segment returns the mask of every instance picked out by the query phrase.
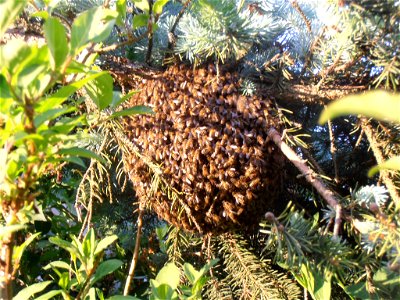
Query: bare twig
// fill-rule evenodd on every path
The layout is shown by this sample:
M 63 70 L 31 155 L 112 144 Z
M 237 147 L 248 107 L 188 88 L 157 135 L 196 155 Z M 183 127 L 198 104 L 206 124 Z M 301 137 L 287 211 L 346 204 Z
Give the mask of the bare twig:
M 95 52 L 100 54 L 112 51 L 117 49 L 123 46 L 129 45 L 137 42 L 144 38 L 148 35 L 148 31 L 145 31 L 145 32 L 136 37 L 130 38 L 129 38 L 125 41 L 118 43 L 112 44 L 112 45 L 101 48 L 102 49 L 95 50 Z
M 143 222 L 144 208 L 142 204 L 143 203 L 139 203 L 139 213 L 137 223 L 137 232 L 134 251 L 129 271 L 126 281 L 123 295 L 126 296 L 128 295 L 131 287 L 131 283 L 133 279 L 135 270 L 137 263 L 139 254 L 140 242 L 142 231 Z
M 281 136 L 274 128 L 269 128 L 268 135 L 280 149 L 285 156 L 296 166 L 306 179 L 317 191 L 331 207 L 337 209 L 339 202 L 335 197 L 332 191 L 328 189 L 325 185 L 316 175 L 313 171 L 287 144 L 282 141 Z
M 293 7 L 300 15 L 303 19 L 306 25 L 307 29 L 309 33 L 312 33 L 311 24 L 311 22 L 307 17 L 299 5 L 297 1 L 298 0 L 291 0 L 290 2 Z

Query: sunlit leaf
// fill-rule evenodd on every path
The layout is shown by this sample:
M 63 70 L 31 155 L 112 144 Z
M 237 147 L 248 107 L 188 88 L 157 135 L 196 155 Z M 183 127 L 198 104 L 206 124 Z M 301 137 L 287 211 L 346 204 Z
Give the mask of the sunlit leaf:
M 132 24 L 132 28 L 135 29 L 145 26 L 147 26 L 149 18 L 149 15 L 147 14 L 138 14 L 140 15 L 135 15 L 133 18 Z
M 400 171 L 400 156 L 395 156 L 397 157 L 393 157 L 374 167 L 369 170 L 368 175 L 370 177 L 377 173 L 380 170 L 389 170 Z
M 391 121 L 400 123 L 400 94 L 395 94 L 377 90 L 377 91 L 366 92 L 365 94 L 353 95 L 345 97 L 328 105 L 327 109 L 320 115 L 319 123 L 322 124 L 333 118 L 350 114 L 360 114 L 381 120 Z
M 143 11 L 147 13 L 149 13 L 149 5 L 148 0 L 133 0 L 135 6 Z
M 101 110 L 102 110 L 111 104 L 113 100 L 113 80 L 110 74 L 104 73 L 100 76 L 99 76 L 88 83 L 85 87 L 87 92 L 93 101 L 97 106 Z
M 75 156 L 88 158 L 93 159 L 95 159 L 100 162 L 104 164 L 106 164 L 107 163 L 105 159 L 99 155 L 87 149 L 76 147 L 70 147 L 72 148 L 68 148 L 60 149 L 58 153 L 58 154 L 65 155 Z
M 25 225 L 21 225 L 17 224 L 16 225 L 2 226 L 0 228 L 0 237 L 3 237 L 5 235 L 10 234 L 17 231 L 21 230 L 25 228 Z
M 114 235 L 110 236 L 108 236 L 101 240 L 98 244 L 95 250 L 94 254 L 96 255 L 105 249 L 110 245 L 115 242 L 118 238 L 118 236 Z
M 64 27 L 58 19 L 51 17 L 46 20 L 44 27 L 44 31 L 48 47 L 51 53 L 51 59 L 53 71 L 58 68 L 64 63 L 69 51 L 66 34 Z
M 1 1 L 0 2 L 0 38 L 1 38 L 8 28 L 9 25 L 12 24 L 15 19 L 26 5 L 28 1 L 26 0 L 3 0 Z
M 50 291 L 44 294 L 37 298 L 34 299 L 36 300 L 46 300 L 54 298 L 54 296 L 56 296 L 62 293 L 62 290 L 52 290 L 54 291 Z
M 74 21 L 71 30 L 71 54 L 73 55 L 79 52 L 80 48 L 91 42 L 97 43 L 101 42 L 109 36 L 112 30 L 115 23 L 116 18 L 118 17 L 118 13 L 109 9 L 106 9 L 102 7 L 94 7 L 94 8 L 87 10 L 79 15 Z
M 123 23 L 126 17 L 126 0 L 117 0 L 116 4 L 116 8 L 118 13 L 117 25 L 121 26 L 125 23 Z
M 117 117 L 133 115 L 138 114 L 154 114 L 153 109 L 147 106 L 135 106 L 124 110 L 113 113 L 110 117 L 113 118 L 117 118 Z
M 52 283 L 52 281 L 43 281 L 45 282 L 36 283 L 29 286 L 21 290 L 13 299 L 14 300 L 27 300 L 34 296 L 35 294 L 40 292 L 44 290 L 48 285 Z
M 153 10 L 154 14 L 158 14 L 158 15 L 162 13 L 163 7 L 166 6 L 164 5 L 170 1 L 168 0 L 157 0 L 153 5 Z
M 121 260 L 115 259 L 111 259 L 101 263 L 98 267 L 92 280 L 92 284 L 93 284 L 101 279 L 105 276 L 113 272 L 122 266 L 123 262 Z
M 180 280 L 180 271 L 178 267 L 173 263 L 168 263 L 160 270 L 156 277 L 156 281 L 161 284 L 167 284 L 174 290 L 177 288 Z

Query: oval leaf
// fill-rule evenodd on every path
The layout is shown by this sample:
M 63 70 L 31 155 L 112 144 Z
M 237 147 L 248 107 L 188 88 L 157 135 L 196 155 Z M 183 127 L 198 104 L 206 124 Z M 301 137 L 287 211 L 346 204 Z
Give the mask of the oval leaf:
M 113 113 L 110 117 L 113 118 L 117 118 L 117 117 L 133 115 L 138 114 L 154 114 L 153 109 L 147 106 L 135 106 L 124 110 Z
M 105 276 L 113 272 L 122 266 L 123 262 L 121 260 L 115 259 L 111 259 L 101 263 L 98 267 L 92 280 L 92 284 L 93 284 L 98 281 Z
M 86 90 L 93 101 L 97 106 L 101 110 L 102 110 L 112 103 L 113 99 L 113 80 L 110 74 L 104 73 L 100 76 L 99 76 L 88 83 L 85 87 Z
M 52 57 L 51 62 L 53 70 L 59 68 L 64 62 L 67 56 L 69 51 L 65 29 L 64 27 L 58 19 L 51 17 L 46 20 L 44 27 L 44 31 L 47 43 Z
M 173 263 L 168 263 L 160 270 L 156 277 L 156 281 L 161 285 L 161 284 L 165 284 L 169 285 L 174 291 L 177 288 L 180 280 L 180 271 L 178 267 Z
M 20 13 L 27 3 L 27 0 L 21 0 L 17 1 L 13 0 L 10 0 L 6 1 L 0 1 L 0 12 L 1 10 L 0 19 L 0 37 L 2 37 L 5 32 L 8 28 L 8 27 Z
M 72 147 L 70 148 L 60 149 L 57 154 L 75 156 L 79 157 L 83 157 L 93 159 L 95 159 L 100 162 L 104 164 L 108 163 L 106 161 L 106 160 L 99 155 L 87 149 L 76 147 Z
M 42 291 L 50 284 L 53 282 L 51 281 L 45 281 L 43 282 L 37 283 L 29 286 L 20 291 L 13 299 L 14 300 L 27 300 L 33 296 L 33 295 Z
M 391 121 L 400 123 L 400 94 L 393 94 L 382 91 L 372 91 L 359 95 L 353 95 L 345 97 L 328 105 L 327 109 L 320 115 L 319 123 L 322 124 L 333 118 L 350 114 L 360 114 L 381 120 Z
M 393 157 L 374 167 L 369 170 L 368 175 L 370 177 L 372 176 L 380 170 L 391 170 L 400 171 L 400 156 L 395 156 L 397 157 Z

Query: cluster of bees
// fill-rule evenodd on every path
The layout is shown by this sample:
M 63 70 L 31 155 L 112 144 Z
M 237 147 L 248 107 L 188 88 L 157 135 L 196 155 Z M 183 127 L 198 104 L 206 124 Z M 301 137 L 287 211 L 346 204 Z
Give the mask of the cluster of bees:
M 154 115 L 137 115 L 124 119 L 124 127 L 127 135 L 142 155 L 157 165 L 162 171 L 160 175 L 169 188 L 160 188 L 154 191 L 154 175 L 145 161 L 134 153 L 129 159 L 130 175 L 139 198 L 145 197 L 159 216 L 171 223 L 187 230 L 205 232 L 220 232 L 237 227 L 248 227 L 257 223 L 261 215 L 271 209 L 277 199 L 282 181 L 281 177 L 283 160 L 279 151 L 267 137 L 267 131 L 270 126 L 279 126 L 276 118 L 272 116 L 269 102 L 256 97 L 246 97 L 240 94 L 237 75 L 226 72 L 218 74 L 213 65 L 195 69 L 182 65 L 169 67 L 162 75 L 152 79 L 143 79 L 137 88 L 140 92 L 131 97 L 129 105 L 147 105 L 153 108 Z

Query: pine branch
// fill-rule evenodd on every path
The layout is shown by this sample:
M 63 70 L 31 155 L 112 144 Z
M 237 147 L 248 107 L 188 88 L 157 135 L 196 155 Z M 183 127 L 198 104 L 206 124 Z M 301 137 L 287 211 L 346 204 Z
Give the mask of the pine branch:
M 243 299 L 297 299 L 300 293 L 299 288 L 290 280 L 286 276 L 275 271 L 269 268 L 267 264 L 259 259 L 247 249 L 247 244 L 236 235 L 228 233 L 220 236 L 219 239 L 222 243 L 220 251 L 224 259 L 224 266 L 228 275 L 227 278 L 231 286 L 238 298 Z

